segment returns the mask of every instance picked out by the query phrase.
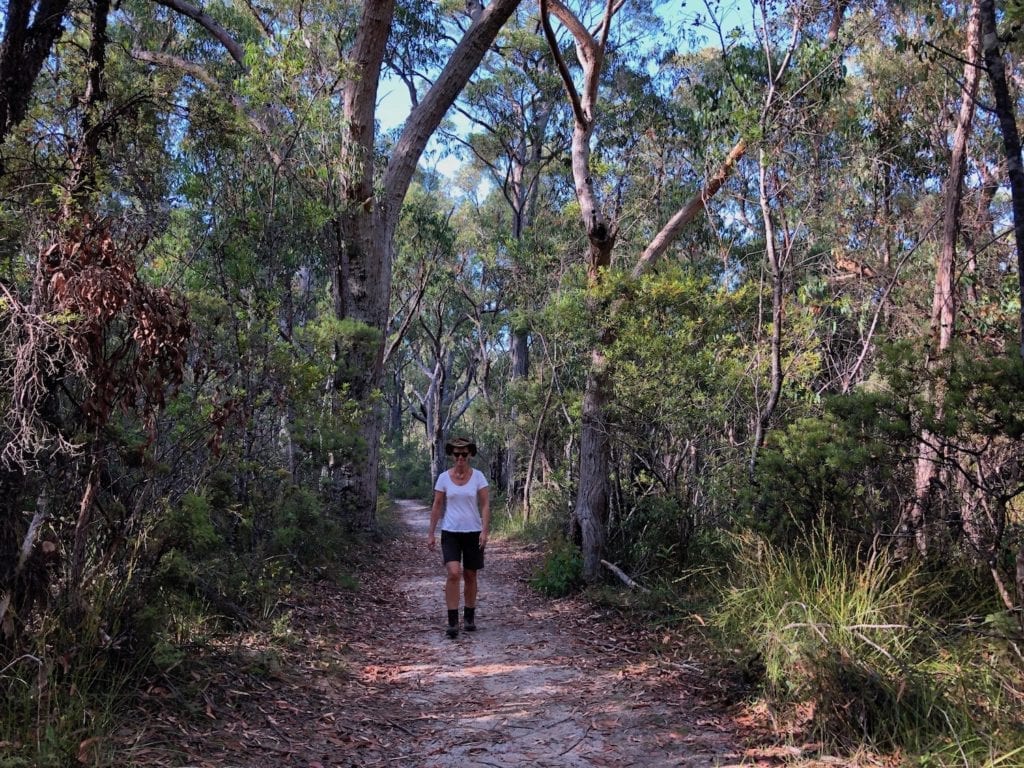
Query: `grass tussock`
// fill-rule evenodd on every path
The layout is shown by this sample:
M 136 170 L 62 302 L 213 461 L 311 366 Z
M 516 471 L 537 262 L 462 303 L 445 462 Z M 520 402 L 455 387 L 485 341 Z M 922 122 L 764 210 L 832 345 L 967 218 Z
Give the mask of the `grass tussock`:
M 759 679 L 766 698 L 778 710 L 810 712 L 806 725 L 821 742 L 847 748 L 865 744 L 920 756 L 922 765 L 1023 766 L 1020 667 L 1015 666 L 1008 639 L 959 629 L 924 610 L 936 602 L 929 585 L 913 569 L 897 563 L 885 552 L 875 551 L 858 558 L 849 556 L 826 534 L 817 533 L 796 549 L 782 550 L 753 535 L 738 536 L 731 576 L 713 620 L 720 637 Z

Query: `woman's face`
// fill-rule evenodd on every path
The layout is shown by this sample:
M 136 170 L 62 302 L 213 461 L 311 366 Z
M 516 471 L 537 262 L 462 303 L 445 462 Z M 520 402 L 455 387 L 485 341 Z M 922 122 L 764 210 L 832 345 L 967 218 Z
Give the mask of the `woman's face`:
M 453 450 L 452 455 L 455 467 L 467 466 L 469 463 L 469 451 L 465 448 L 461 448 Z

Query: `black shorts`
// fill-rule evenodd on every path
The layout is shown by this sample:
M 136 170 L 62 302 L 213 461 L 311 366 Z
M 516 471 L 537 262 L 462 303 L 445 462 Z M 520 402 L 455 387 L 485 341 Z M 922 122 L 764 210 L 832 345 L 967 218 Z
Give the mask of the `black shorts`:
M 480 547 L 480 532 L 453 532 L 442 530 L 441 535 L 441 546 L 444 564 L 454 561 L 461 562 L 465 570 L 481 570 L 484 566 L 484 552 Z

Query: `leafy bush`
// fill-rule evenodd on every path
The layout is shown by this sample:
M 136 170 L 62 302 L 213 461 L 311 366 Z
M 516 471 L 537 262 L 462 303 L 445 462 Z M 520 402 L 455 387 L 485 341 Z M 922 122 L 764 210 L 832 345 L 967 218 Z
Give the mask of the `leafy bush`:
M 559 597 L 567 595 L 578 589 L 583 583 L 582 575 L 583 569 L 582 558 L 578 549 L 563 537 L 552 543 L 541 565 L 534 574 L 530 582 L 533 587 L 544 594 L 553 597 Z
M 877 421 L 880 410 L 875 396 L 861 394 L 856 408 L 848 397 L 842 413 L 827 411 L 822 416 L 802 418 L 785 429 L 775 432 L 760 457 L 752 507 L 759 512 L 751 525 L 774 542 L 783 544 L 799 540 L 801 532 L 825 525 L 836 531 L 874 530 L 877 524 L 885 526 L 898 516 L 893 507 L 900 495 L 893 492 L 900 463 Z M 854 546 L 871 542 L 853 541 Z
M 622 518 L 618 527 L 612 532 L 614 537 L 611 542 L 612 554 L 624 563 L 628 571 L 638 576 L 652 570 L 664 575 L 680 573 L 686 561 L 691 540 L 694 533 L 694 522 L 692 514 L 681 499 L 674 497 L 653 495 L 641 499 L 630 513 Z M 615 550 L 622 553 L 619 558 Z

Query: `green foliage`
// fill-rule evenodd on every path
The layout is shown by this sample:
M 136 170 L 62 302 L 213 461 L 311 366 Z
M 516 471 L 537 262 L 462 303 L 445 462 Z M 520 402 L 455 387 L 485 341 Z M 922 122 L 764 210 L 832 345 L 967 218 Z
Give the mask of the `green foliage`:
M 615 561 L 628 563 L 631 574 L 638 578 L 649 572 L 655 572 L 664 576 L 680 573 L 687 563 L 690 545 L 694 530 L 694 518 L 685 501 L 678 498 L 662 495 L 643 497 L 621 520 L 614 530 L 615 541 L 608 543 L 613 555 L 617 549 L 622 551 L 622 557 L 615 556 Z
M 195 493 L 187 493 L 182 499 L 179 505 L 169 511 L 164 521 L 167 532 L 166 541 L 188 552 L 201 556 L 211 553 L 223 541 L 214 526 L 211 516 L 211 507 L 208 499 Z
M 551 542 L 543 562 L 534 573 L 530 581 L 531 586 L 546 595 L 553 597 L 565 596 L 580 588 L 583 584 L 582 575 L 583 563 L 578 547 L 563 538 Z
M 567 522 L 572 502 L 571 494 L 567 491 L 564 478 L 558 475 L 550 485 L 535 486 L 531 495 L 529 514 L 522 507 L 521 500 L 498 499 L 501 506 L 493 507 L 492 526 L 503 535 L 534 545 L 538 544 L 545 545 L 549 542 L 564 539 L 567 531 Z
M 337 553 L 335 548 L 347 546 L 338 522 L 325 515 L 321 502 L 316 495 L 305 489 L 287 484 L 281 489 L 278 502 L 274 506 L 270 519 L 270 534 L 266 553 L 271 557 L 287 556 L 291 565 L 300 568 L 328 567 L 332 565 Z
M 1002 748 L 1020 726 L 1017 715 L 1004 709 L 1000 688 L 1013 673 L 1006 661 L 995 661 L 996 644 L 974 635 L 965 639 L 943 634 L 920 608 L 932 600 L 926 592 L 940 587 L 895 564 L 885 553 L 869 552 L 856 559 L 832 536 L 818 532 L 805 539 L 800 547 L 788 552 L 752 535 L 738 537 L 731 579 L 712 621 L 729 647 L 742 650 L 749 668 L 758 668 L 769 700 L 782 707 L 809 703 L 819 737 L 852 746 L 866 742 L 880 748 L 900 747 L 931 756 L 940 765 L 943 755 L 966 749 L 977 757 Z M 994 717 L 999 727 L 988 727 Z
M 428 503 L 433 497 L 433 480 L 430 476 L 430 464 L 429 459 L 422 447 L 414 442 L 403 442 L 396 447 L 386 451 L 384 458 L 386 469 L 387 485 L 388 494 L 393 498 L 418 499 Z
M 895 518 L 895 497 L 892 493 L 899 468 L 897 446 L 884 438 L 879 423 L 883 411 L 877 407 L 880 397 L 862 393 L 842 402 L 842 417 L 829 410 L 820 416 L 798 419 L 784 429 L 774 432 L 760 457 L 757 470 L 757 485 L 753 488 L 755 516 L 750 525 L 779 543 L 798 541 L 802 533 L 821 525 L 848 532 L 856 543 L 858 529 L 868 536 L 875 527 Z M 892 422 L 881 425 L 891 434 Z

